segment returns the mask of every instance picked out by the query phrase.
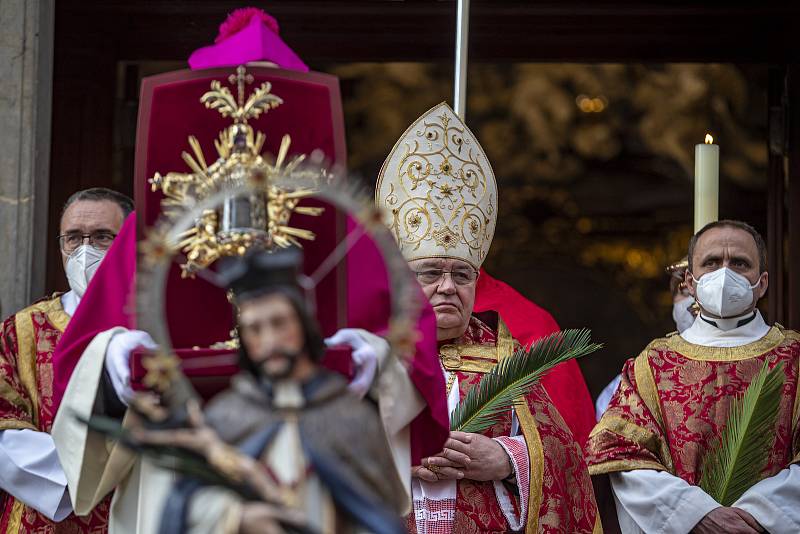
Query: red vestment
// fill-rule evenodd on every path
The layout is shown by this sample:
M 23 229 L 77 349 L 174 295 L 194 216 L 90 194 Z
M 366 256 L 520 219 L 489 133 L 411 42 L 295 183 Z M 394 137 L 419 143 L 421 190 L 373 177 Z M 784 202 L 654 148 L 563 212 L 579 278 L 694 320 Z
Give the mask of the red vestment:
M 517 483 L 528 487 L 518 487 L 519 497 L 511 491 L 496 491 L 494 482 L 482 482 L 463 479 L 457 482 L 456 503 L 452 524 L 452 533 L 507 532 L 510 528 L 500 501 L 504 499 L 506 509 L 517 511 L 523 508 L 525 532 L 593 533 L 601 530 L 592 486 L 581 449 L 544 389 L 537 384 L 525 398 L 526 402 L 514 408 L 526 444 L 520 451 L 506 446 L 517 466 L 528 465 L 528 472 L 518 473 Z M 465 334 L 454 343 L 440 346 L 440 357 L 446 370 L 457 375 L 461 400 L 500 359 L 510 356 L 519 345 L 511 336 L 501 320 L 495 329 L 473 316 Z M 511 412 L 507 412 L 500 421 L 483 434 L 496 439 L 510 435 L 512 424 Z M 413 515 L 408 522 L 412 531 L 417 531 Z M 419 503 L 415 501 L 415 514 L 420 515 Z M 443 511 L 434 507 L 430 509 L 440 515 Z
M 738 347 L 710 347 L 692 344 L 675 334 L 652 342 L 638 357 L 627 361 L 622 373 L 622 381 L 606 412 L 592 433 L 588 445 L 588 463 L 592 475 L 637 469 L 652 469 L 666 471 L 696 486 L 702 476 L 701 467 L 704 460 L 727 421 L 732 400 L 742 394 L 767 360 L 771 368 L 783 362 L 786 378 L 774 432 L 772 452 L 760 478 L 770 477 L 800 460 L 800 426 L 798 420 L 798 362 L 800 355 L 800 334 L 774 326 L 764 337 L 752 343 Z
M 3 321 L 0 345 L 0 430 L 27 429 L 49 433 L 58 407 L 53 398 L 53 355 L 55 347 L 70 319 L 61 306 L 59 294 L 39 301 Z M 11 534 L 24 533 L 48 534 L 55 533 L 102 533 L 107 531 L 109 499 L 104 499 L 89 516 L 78 517 L 73 514 L 57 524 L 43 515 L 10 495 L 0 491 L 0 532 Z

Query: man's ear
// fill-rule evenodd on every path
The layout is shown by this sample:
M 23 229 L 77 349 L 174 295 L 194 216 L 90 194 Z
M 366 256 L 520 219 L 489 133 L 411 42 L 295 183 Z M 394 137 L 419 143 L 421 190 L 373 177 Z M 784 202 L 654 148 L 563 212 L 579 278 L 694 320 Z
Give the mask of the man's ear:
M 692 297 L 696 298 L 695 283 L 691 272 L 687 269 L 684 274 L 684 285 L 687 289 Z
M 760 284 L 758 290 L 758 299 L 762 298 L 765 294 L 768 288 L 768 272 L 766 271 L 760 275 Z

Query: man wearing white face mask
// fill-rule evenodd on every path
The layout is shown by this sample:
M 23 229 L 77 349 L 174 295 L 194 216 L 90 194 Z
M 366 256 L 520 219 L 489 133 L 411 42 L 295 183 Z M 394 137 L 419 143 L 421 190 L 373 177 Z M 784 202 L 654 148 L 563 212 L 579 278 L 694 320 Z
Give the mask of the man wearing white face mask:
M 766 248 L 760 235 L 748 224 L 736 221 L 721 221 L 708 224 L 690 240 L 685 284 L 698 303 L 701 311 L 688 330 L 653 341 L 638 357 L 625 363 L 620 386 L 608 409 L 590 436 L 588 461 L 592 475 L 610 473 L 622 532 L 628 533 L 649 532 L 672 533 L 748 533 L 769 531 L 774 534 L 800 532 L 800 426 L 797 419 L 798 363 L 800 356 L 800 334 L 766 323 L 755 305 L 767 290 Z M 771 369 L 782 363 L 786 378 L 778 408 L 769 463 L 741 497 L 730 506 L 722 506 L 698 486 L 704 458 L 713 450 L 715 439 L 728 420 L 732 400 L 741 394 L 767 361 Z
M 131 199 L 120 193 L 103 188 L 94 188 L 74 193 L 66 203 L 61 217 L 58 241 L 70 290 L 41 300 L 3 321 L 0 339 L 0 528 L 5 532 L 54 532 L 57 527 L 72 532 L 103 532 L 105 519 L 99 515 L 79 518 L 74 515 L 66 487 L 66 479 L 58 459 L 50 432 L 55 414 L 52 398 L 53 386 L 53 369 L 52 358 L 54 350 L 104 256 L 133 206 Z

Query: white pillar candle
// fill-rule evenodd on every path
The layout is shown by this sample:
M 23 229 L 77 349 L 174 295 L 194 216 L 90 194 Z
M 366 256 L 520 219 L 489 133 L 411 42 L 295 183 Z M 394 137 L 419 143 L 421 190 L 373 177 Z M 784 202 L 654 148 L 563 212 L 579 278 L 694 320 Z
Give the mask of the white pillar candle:
M 695 170 L 694 193 L 694 229 L 695 233 L 708 223 L 718 220 L 719 169 L 719 146 L 713 143 L 713 138 L 707 133 L 704 144 L 695 145 Z

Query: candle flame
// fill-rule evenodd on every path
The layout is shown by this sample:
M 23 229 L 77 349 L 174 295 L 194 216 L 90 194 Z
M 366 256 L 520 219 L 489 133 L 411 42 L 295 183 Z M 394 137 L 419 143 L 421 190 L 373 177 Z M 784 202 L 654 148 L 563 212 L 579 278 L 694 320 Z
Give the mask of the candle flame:
M 713 144 L 713 137 L 709 134 L 707 133 L 705 136 L 705 144 Z

